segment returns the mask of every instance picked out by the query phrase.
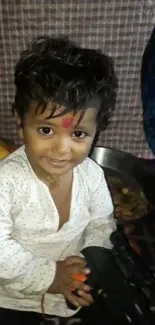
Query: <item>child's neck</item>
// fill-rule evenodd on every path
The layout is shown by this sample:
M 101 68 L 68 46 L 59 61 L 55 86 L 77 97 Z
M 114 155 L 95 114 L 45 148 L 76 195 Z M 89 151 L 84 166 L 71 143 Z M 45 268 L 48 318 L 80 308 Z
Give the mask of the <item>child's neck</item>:
M 66 173 L 62 175 L 51 175 L 43 171 L 38 168 L 37 167 L 34 171 L 36 175 L 43 183 L 47 185 L 47 186 L 51 191 L 57 189 L 57 188 L 59 189 L 63 187 L 64 187 L 65 184 L 72 179 L 73 175 L 73 170 L 70 170 Z

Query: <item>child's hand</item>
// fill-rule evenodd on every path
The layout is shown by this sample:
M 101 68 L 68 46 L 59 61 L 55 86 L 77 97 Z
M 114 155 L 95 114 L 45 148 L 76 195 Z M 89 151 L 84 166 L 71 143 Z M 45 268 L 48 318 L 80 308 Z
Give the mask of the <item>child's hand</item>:
M 74 279 L 73 274 L 82 274 L 87 275 L 91 272 L 90 271 L 89 269 L 84 266 L 86 266 L 86 262 L 83 258 L 76 256 L 70 256 L 72 257 L 68 257 L 63 261 L 61 261 L 57 262 L 57 268 L 55 278 L 52 284 L 48 290 L 49 293 L 59 293 L 63 294 L 66 299 L 70 302 L 78 307 L 79 306 L 89 306 L 92 302 L 93 304 L 93 299 L 90 293 L 89 292 L 91 288 L 87 285 L 81 282 Z M 80 297 L 76 297 L 71 291 L 70 288 L 78 290 Z

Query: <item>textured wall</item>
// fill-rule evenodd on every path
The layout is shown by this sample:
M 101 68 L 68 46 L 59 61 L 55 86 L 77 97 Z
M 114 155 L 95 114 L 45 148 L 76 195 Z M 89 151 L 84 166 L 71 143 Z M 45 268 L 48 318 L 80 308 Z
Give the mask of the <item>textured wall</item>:
M 0 39 L 0 136 L 8 137 L 17 141 L 16 129 L 11 114 L 11 106 L 13 99 L 14 90 L 13 85 L 13 69 L 14 65 L 18 59 L 20 51 L 23 50 L 29 40 L 38 35 L 42 35 L 46 34 L 50 35 L 67 34 L 75 41 L 83 46 L 94 48 L 101 48 L 104 52 L 113 56 L 119 81 L 119 89 L 116 109 L 111 119 L 111 122 L 108 128 L 100 137 L 99 144 L 106 146 L 111 146 L 128 151 L 138 156 L 151 157 L 151 154 L 146 143 L 142 127 L 142 110 L 140 96 L 140 87 L 139 83 L 141 60 L 142 54 L 155 22 L 154 12 L 155 12 L 155 0 L 101 0 L 97 1 L 89 0 L 36 0 L 30 1 L 20 0 L 0 0 L 0 28 L 1 32 Z

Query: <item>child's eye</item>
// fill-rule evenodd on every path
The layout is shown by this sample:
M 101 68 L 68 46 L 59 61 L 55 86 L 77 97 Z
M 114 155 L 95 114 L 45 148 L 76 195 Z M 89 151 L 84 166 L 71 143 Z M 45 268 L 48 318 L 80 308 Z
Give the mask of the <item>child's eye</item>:
M 73 133 L 73 137 L 75 137 L 80 139 L 84 139 L 87 135 L 85 132 L 81 131 L 76 131 Z
M 39 132 L 44 135 L 52 135 L 53 133 L 53 132 L 52 128 L 48 127 L 41 127 L 40 129 L 39 127 Z

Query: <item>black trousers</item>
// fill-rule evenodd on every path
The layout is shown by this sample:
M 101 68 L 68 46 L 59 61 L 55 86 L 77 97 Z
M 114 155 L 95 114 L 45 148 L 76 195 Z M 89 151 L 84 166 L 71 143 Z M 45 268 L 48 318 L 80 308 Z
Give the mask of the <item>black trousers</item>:
M 106 325 L 113 324 L 106 319 L 101 313 L 95 304 L 91 306 L 86 308 L 81 309 L 77 314 L 70 318 L 65 318 L 57 317 L 59 318 L 52 317 L 56 320 L 50 321 L 45 321 L 45 325 L 52 325 L 56 324 L 61 325 L 79 325 Z M 42 315 L 37 313 L 31 312 L 16 311 L 14 310 L 0 308 L 0 325 L 37 325 L 44 324 Z M 81 319 L 81 322 L 79 322 L 79 319 Z

